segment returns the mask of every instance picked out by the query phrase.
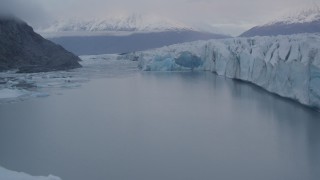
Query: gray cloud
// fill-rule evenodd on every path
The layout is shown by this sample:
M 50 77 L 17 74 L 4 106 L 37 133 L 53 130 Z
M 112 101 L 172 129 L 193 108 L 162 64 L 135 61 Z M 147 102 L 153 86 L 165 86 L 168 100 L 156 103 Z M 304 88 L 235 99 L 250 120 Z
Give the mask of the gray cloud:
M 12 15 L 22 19 L 35 26 L 37 26 L 46 23 L 50 18 L 49 19 L 49 14 L 44 11 L 44 7 L 43 7 L 35 0 L 0 0 L 0 15 Z
M 231 0 L 1 0 L 0 12 L 10 13 L 15 15 L 21 17 L 33 25 L 40 25 L 52 19 L 60 19 L 77 17 L 84 18 L 101 18 L 108 16 L 136 13 L 147 14 L 154 14 L 168 18 L 190 23 L 204 23 L 214 25 L 231 32 L 230 33 L 235 34 L 252 26 L 263 23 L 277 17 L 285 14 L 290 11 L 306 6 L 310 6 L 313 1 L 320 4 L 320 0 L 237 0 L 239 1 Z

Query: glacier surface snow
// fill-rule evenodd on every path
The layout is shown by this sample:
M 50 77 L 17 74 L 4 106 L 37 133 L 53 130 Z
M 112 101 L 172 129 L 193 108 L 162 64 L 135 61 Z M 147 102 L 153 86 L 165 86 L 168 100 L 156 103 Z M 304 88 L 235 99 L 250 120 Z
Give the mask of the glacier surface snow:
M 281 96 L 293 99 L 305 105 L 311 106 L 320 109 L 320 34 L 302 34 L 298 35 L 269 37 L 237 38 L 233 38 L 220 40 L 200 41 L 174 45 L 152 50 L 141 52 L 137 52 L 127 55 L 127 57 L 139 61 L 139 66 L 142 70 L 149 71 L 173 71 L 196 70 L 210 71 L 229 78 L 237 79 L 253 83 L 271 92 Z

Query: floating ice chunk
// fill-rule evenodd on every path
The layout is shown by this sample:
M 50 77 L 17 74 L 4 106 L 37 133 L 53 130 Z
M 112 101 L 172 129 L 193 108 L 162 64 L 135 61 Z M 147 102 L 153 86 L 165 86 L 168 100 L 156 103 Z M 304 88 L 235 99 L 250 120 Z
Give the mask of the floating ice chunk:
M 7 89 L 0 89 L 0 99 L 4 99 L 15 98 L 28 94 L 29 93 L 25 90 L 14 89 L 10 89 L 6 88 Z
M 34 97 L 39 98 L 51 96 L 47 93 L 45 92 L 37 92 L 35 93 L 34 93 L 30 96 Z
M 16 172 L 8 170 L 4 168 L 0 167 L 0 179 L 3 180 L 61 180 L 60 178 L 52 175 L 46 176 L 48 177 L 40 176 L 32 176 L 25 173 L 20 172 Z
M 60 87 L 62 88 L 77 88 L 83 86 L 81 84 L 77 83 L 72 83 L 68 84 L 65 84 Z

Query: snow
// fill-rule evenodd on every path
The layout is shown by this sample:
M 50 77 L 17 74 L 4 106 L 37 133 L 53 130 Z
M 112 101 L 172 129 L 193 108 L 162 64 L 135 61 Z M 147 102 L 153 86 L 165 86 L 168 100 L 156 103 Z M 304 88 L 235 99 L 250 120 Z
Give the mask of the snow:
M 319 5 L 314 4 L 313 7 L 306 8 L 290 14 L 276 20 L 274 20 L 262 26 L 267 26 L 275 24 L 280 24 L 278 23 L 285 24 L 293 24 L 304 23 L 308 23 L 320 20 L 320 8 L 317 6 Z
M 52 32 L 102 32 L 106 31 L 111 32 L 119 31 L 126 32 L 156 32 L 160 31 L 183 30 L 192 30 L 191 27 L 183 23 L 171 20 L 172 19 L 161 18 L 157 16 L 136 14 L 132 14 L 128 16 L 126 15 L 115 17 L 107 17 L 103 19 L 87 19 L 79 18 L 60 20 L 56 21 L 48 27 L 41 28 L 36 31 L 41 32 L 39 33 Z
M 269 91 L 284 97 L 290 98 L 309 106 L 320 108 L 320 34 L 302 34 L 298 35 L 269 37 L 236 38 L 220 40 L 200 41 L 189 43 L 179 44 L 142 52 L 136 52 L 126 56 L 139 61 L 139 66 L 142 70 L 149 71 L 179 71 L 183 70 L 206 71 L 211 71 L 219 75 L 251 82 Z M 187 61 L 181 64 L 181 60 Z
M 52 175 L 46 176 L 48 177 L 40 176 L 32 176 L 25 173 L 20 172 L 16 172 L 8 170 L 2 167 L 0 167 L 0 179 L 3 180 L 61 180 L 60 178 Z

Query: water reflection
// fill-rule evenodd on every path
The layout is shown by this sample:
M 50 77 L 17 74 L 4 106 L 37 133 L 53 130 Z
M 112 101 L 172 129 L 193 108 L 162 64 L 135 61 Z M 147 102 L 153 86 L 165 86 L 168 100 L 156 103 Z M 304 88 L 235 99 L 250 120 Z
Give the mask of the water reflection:
M 258 108 L 261 116 L 268 117 L 266 120 L 273 124 L 277 131 L 278 146 L 282 156 L 287 156 L 288 159 L 295 159 L 296 166 L 305 166 L 310 170 L 308 177 L 311 179 L 317 179 L 320 175 L 320 118 L 319 113 L 302 105 L 295 103 L 291 100 L 280 98 L 277 95 L 267 94 L 266 91 L 250 84 L 243 85 L 243 82 L 230 80 L 226 80 L 233 97 L 241 100 L 245 99 L 254 103 Z
M 0 164 L 7 168 L 34 174 L 54 174 L 66 180 L 135 179 L 175 179 L 227 179 L 256 179 L 263 180 L 278 179 L 299 180 L 303 179 L 312 180 L 319 179 L 320 147 L 320 113 L 311 110 L 300 105 L 273 95 L 251 85 L 223 78 L 210 73 L 185 72 L 177 73 L 136 72 L 121 78 L 114 76 L 91 81 L 81 88 L 69 90 L 62 95 L 11 104 L 0 104 Z

